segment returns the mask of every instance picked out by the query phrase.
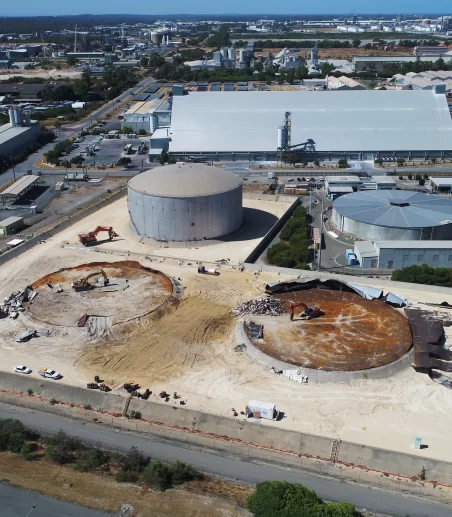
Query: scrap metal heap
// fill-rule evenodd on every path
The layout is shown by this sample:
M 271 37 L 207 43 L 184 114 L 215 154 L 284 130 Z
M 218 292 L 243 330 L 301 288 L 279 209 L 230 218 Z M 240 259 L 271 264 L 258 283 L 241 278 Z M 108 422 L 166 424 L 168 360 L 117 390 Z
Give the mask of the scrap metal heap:
M 278 316 L 286 313 L 286 311 L 281 303 L 278 299 L 274 298 L 261 298 L 246 301 L 241 304 L 235 309 L 231 312 L 236 316 L 255 315 L 267 315 Z

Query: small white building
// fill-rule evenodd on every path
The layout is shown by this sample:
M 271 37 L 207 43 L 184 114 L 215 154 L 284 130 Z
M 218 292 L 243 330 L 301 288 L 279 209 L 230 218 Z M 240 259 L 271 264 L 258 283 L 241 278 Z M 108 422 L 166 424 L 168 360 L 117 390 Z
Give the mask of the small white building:
M 246 408 L 246 412 L 248 416 L 253 416 L 256 418 L 265 418 L 273 420 L 277 418 L 279 413 L 276 409 L 276 405 L 272 403 L 264 402 L 256 400 L 250 400 Z
M 431 184 L 432 188 L 432 191 L 436 193 L 439 192 L 446 192 L 450 193 L 452 190 L 452 177 L 430 177 Z
M 376 190 L 396 190 L 397 186 L 395 181 L 392 177 L 388 176 L 372 176 L 372 181 L 376 186 Z
M 325 179 L 325 186 L 327 194 L 332 201 L 341 195 L 348 193 L 355 192 L 361 190 L 363 183 L 361 179 L 357 176 L 327 176 Z

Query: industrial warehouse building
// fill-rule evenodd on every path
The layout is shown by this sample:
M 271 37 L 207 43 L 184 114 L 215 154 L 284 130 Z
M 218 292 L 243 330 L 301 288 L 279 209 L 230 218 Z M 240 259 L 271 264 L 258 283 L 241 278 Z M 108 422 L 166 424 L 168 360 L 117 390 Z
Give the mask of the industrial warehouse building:
M 30 113 L 23 114 L 19 108 L 10 108 L 10 122 L 1 126 L 0 127 L 0 155 L 9 156 L 17 154 L 25 150 L 38 138 L 41 133 L 41 127 L 39 123 L 30 119 Z
M 356 241 L 354 247 L 354 252 L 362 268 L 367 269 L 377 268 L 378 269 L 398 269 L 415 265 L 421 265 L 425 264 L 434 267 L 452 267 L 452 241 L 413 241 Z
M 357 237 L 374 240 L 402 241 L 445 240 L 452 239 L 452 202 L 443 197 L 410 191 L 384 190 L 363 191 L 343 196 L 335 200 L 333 204 L 332 222 L 339 231 Z
M 232 233 L 242 225 L 242 179 L 237 175 L 208 165 L 196 163 L 180 163 L 147 171 L 131 179 L 128 184 L 128 208 L 132 225 L 139 235 L 162 241 L 195 241 L 217 238 Z
M 311 158 L 328 159 L 346 158 L 351 159 L 373 159 L 380 156 L 402 156 L 409 158 L 432 156 L 439 157 L 452 156 L 452 122 L 443 88 L 436 86 L 430 91 L 329 91 L 287 92 L 283 91 L 217 92 L 192 92 L 187 95 L 173 97 L 173 103 L 169 151 L 174 157 L 203 156 L 210 160 L 244 160 L 256 161 L 277 160 L 277 150 L 287 139 L 287 131 L 284 125 L 286 112 L 290 113 L 291 125 L 291 145 L 306 150 Z

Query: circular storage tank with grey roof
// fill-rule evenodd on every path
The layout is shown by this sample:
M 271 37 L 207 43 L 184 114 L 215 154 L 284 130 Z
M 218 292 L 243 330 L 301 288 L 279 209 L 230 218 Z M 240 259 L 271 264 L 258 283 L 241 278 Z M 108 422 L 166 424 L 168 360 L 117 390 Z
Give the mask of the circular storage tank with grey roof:
M 452 202 L 443 197 L 410 191 L 384 190 L 362 191 L 340 197 L 334 201 L 332 219 L 335 226 L 342 232 L 367 239 L 378 240 L 445 240 L 452 239 Z
M 142 173 L 131 179 L 128 184 L 128 208 L 132 224 L 139 235 L 159 240 L 170 241 L 193 241 L 217 238 L 232 233 L 242 225 L 242 179 L 236 174 L 214 167 L 198 163 L 182 163 L 156 168 Z

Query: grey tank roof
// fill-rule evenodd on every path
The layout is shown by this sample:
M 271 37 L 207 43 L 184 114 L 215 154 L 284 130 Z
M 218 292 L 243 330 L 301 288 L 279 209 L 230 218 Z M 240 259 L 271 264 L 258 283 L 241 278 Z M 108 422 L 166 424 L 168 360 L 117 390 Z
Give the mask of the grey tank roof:
M 358 222 L 379 226 L 401 228 L 421 228 L 432 227 L 452 223 L 452 202 L 439 196 L 409 191 L 380 190 L 378 191 L 363 191 L 343 196 L 334 201 L 334 209 L 343 216 Z
M 184 198 L 206 196 L 218 194 L 230 191 L 241 186 L 243 182 L 239 176 L 233 173 L 209 165 L 198 163 L 180 163 L 182 164 L 169 165 L 155 168 L 138 175 L 129 181 L 128 186 L 135 191 L 152 196 L 174 198 Z

